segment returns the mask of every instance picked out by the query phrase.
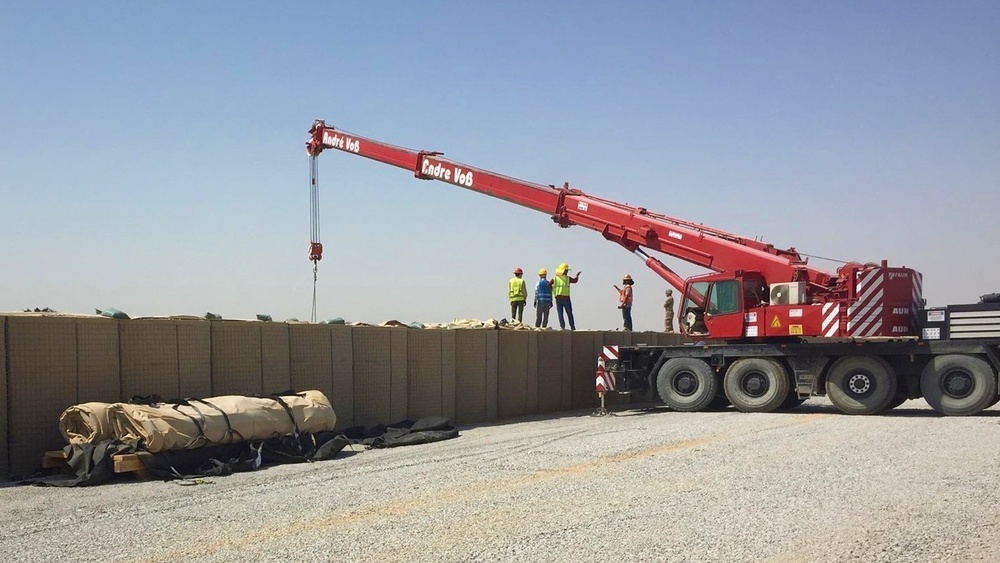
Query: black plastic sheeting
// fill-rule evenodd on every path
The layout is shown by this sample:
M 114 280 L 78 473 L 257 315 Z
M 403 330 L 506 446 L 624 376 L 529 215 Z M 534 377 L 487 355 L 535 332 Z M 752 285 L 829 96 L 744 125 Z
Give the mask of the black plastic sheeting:
M 233 473 L 251 471 L 273 464 L 315 462 L 335 459 L 347 446 L 358 445 L 368 448 L 387 448 L 435 442 L 457 437 L 459 432 L 446 417 L 428 417 L 415 421 L 409 420 L 366 428 L 360 426 L 348 428 L 343 432 L 302 433 L 259 441 L 211 446 L 194 449 L 149 453 L 137 448 L 136 444 L 110 440 L 96 444 L 68 445 L 63 449 L 68 459 L 63 474 L 42 476 L 20 481 L 21 484 L 70 487 L 99 485 L 113 481 L 119 474 L 114 473 L 114 455 L 135 453 L 153 476 L 162 480 L 189 479 L 229 475 Z

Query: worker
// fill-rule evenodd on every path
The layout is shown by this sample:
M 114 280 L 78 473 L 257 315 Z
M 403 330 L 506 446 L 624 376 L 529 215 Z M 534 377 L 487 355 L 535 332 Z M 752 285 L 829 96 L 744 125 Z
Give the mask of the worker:
M 665 322 L 665 332 L 670 333 L 674 332 L 673 326 L 674 312 L 674 299 L 672 295 L 672 289 L 667 288 L 665 293 L 666 297 L 664 305 L 665 311 L 664 324 Z
M 569 319 L 570 330 L 575 330 L 575 323 L 570 296 L 570 285 L 578 282 L 579 277 L 582 272 L 578 272 L 575 277 L 569 277 L 569 273 L 570 269 L 568 263 L 561 263 L 556 271 L 556 274 L 552 281 L 552 287 L 560 325 L 560 329 L 565 329 L 564 310 Z
M 624 327 L 624 331 L 632 331 L 632 322 L 631 311 L 633 299 L 633 294 L 632 285 L 634 283 L 629 273 L 623 276 L 623 286 L 621 289 L 616 285 L 612 286 L 619 292 L 619 308 L 622 312 Z
M 513 272 L 515 277 L 509 280 L 509 299 L 511 307 L 511 319 L 522 323 L 524 305 L 525 307 L 527 294 L 525 281 L 522 279 L 523 271 L 519 266 Z
M 552 306 L 552 289 L 550 282 L 547 278 L 547 271 L 544 267 L 538 270 L 539 279 L 536 285 L 534 299 L 534 306 L 536 310 L 535 328 L 547 328 L 549 313 Z

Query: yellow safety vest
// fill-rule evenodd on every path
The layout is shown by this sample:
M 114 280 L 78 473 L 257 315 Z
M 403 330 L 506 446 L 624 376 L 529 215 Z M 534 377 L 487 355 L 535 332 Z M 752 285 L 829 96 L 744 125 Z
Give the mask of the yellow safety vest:
M 523 279 L 514 277 L 509 281 L 509 298 L 511 302 L 518 301 L 526 301 L 527 294 L 525 281 Z
M 558 275 L 554 278 L 553 291 L 554 296 L 559 297 L 563 296 L 568 298 L 570 295 L 570 281 L 568 275 L 564 274 L 562 275 Z

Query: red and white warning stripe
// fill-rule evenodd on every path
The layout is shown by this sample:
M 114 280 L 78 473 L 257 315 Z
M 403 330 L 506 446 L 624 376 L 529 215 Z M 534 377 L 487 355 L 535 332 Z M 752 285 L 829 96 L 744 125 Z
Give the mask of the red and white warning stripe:
M 609 360 L 617 360 L 619 356 L 618 353 L 618 347 L 614 346 L 606 346 L 599 355 L 596 373 L 596 392 L 601 393 L 609 391 L 614 391 L 616 388 L 616 379 L 614 373 L 610 371 L 606 371 L 606 362 Z
M 617 360 L 619 357 L 619 348 L 616 346 L 604 346 L 601 355 L 606 359 L 610 359 Z
M 840 307 L 839 303 L 824 303 L 822 311 L 822 323 L 821 327 L 822 333 L 825 337 L 834 337 L 838 335 L 840 328 Z
M 913 310 L 915 311 L 923 308 L 922 293 L 922 274 L 919 272 L 913 271 L 912 281 L 913 279 L 912 296 Z
M 922 310 L 924 306 L 922 295 L 922 273 L 914 271 L 912 276 L 913 282 L 912 297 L 911 320 L 911 327 L 915 335 L 916 334 L 920 334 L 918 316 L 918 311 Z
M 851 336 L 875 336 L 879 334 L 883 324 L 882 315 L 884 309 L 882 304 L 884 295 L 883 285 L 885 277 L 885 271 L 879 267 L 870 270 L 859 272 L 856 287 L 857 300 L 848 307 L 847 333 Z

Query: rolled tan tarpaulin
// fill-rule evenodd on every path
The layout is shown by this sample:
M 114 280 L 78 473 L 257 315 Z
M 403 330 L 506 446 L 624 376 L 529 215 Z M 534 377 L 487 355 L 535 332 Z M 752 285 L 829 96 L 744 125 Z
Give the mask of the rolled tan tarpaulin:
M 171 404 L 145 405 L 118 403 L 111 405 L 108 412 L 113 435 L 123 441 L 141 442 L 143 449 L 150 452 L 198 448 L 204 446 L 263 439 L 290 434 L 295 430 L 312 433 L 333 430 L 336 424 L 336 417 L 328 399 L 321 391 L 311 390 L 295 395 L 283 395 L 279 398 L 287 405 L 288 411 L 277 399 L 240 396 L 222 396 L 199 400 L 190 399 L 186 405 Z M 294 418 L 294 426 L 288 410 Z
M 108 414 L 110 403 L 96 402 L 90 402 L 76 405 L 67 408 L 60 416 L 59 423 L 60 432 L 69 444 L 80 444 L 89 443 L 94 444 L 114 437 Z

